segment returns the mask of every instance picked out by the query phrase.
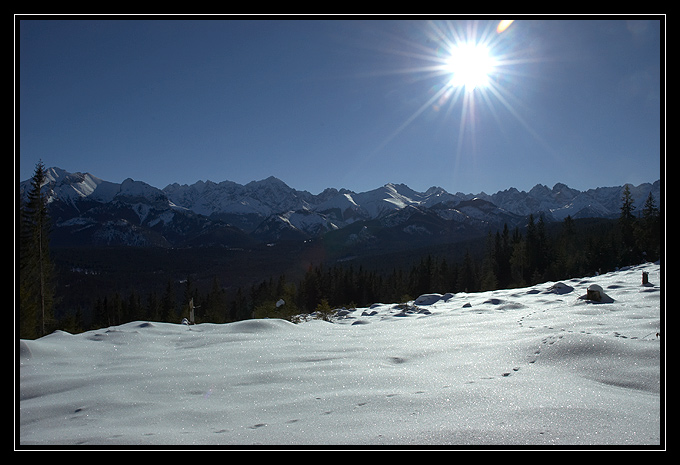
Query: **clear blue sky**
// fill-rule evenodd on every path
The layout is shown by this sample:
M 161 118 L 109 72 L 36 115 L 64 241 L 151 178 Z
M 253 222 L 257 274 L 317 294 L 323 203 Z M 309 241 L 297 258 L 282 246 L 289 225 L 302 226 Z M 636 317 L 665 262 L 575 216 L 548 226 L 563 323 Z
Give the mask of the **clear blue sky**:
M 319 20 L 245 20 L 125 17 L 104 17 L 94 20 L 26 19 L 19 22 L 17 101 L 19 130 L 19 179 L 29 179 L 38 160 L 71 171 L 89 172 L 105 180 L 120 182 L 129 177 L 162 188 L 171 183 L 190 184 L 200 180 L 248 182 L 274 175 L 294 188 L 318 193 L 328 186 L 364 192 L 393 181 L 420 191 L 438 185 L 453 193 L 493 193 L 513 186 L 525 191 L 539 183 L 552 187 L 558 181 L 577 189 L 656 181 L 660 176 L 662 154 L 662 83 L 665 79 L 665 32 L 657 17 L 613 19 L 518 18 L 504 32 L 496 32 L 498 21 L 484 18 L 462 20 L 330 17 Z M 488 85 L 470 91 L 449 85 L 453 71 L 442 67 L 453 46 L 472 37 L 488 45 L 490 55 L 497 60 Z

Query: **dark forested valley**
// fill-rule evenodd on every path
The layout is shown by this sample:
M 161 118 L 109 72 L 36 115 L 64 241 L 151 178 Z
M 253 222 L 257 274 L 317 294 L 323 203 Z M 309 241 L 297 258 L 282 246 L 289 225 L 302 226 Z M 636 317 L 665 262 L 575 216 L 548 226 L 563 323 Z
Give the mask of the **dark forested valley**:
M 607 272 L 621 266 L 660 259 L 661 253 L 660 216 L 652 210 L 647 216 L 640 215 L 629 220 L 591 219 L 573 220 L 569 217 L 558 223 L 544 223 L 542 218 L 530 217 L 526 227 L 493 231 L 478 239 L 389 254 L 329 260 L 323 241 L 287 242 L 247 249 L 206 248 L 198 247 L 176 249 L 123 247 L 90 247 L 56 248 L 52 251 L 56 270 L 57 291 L 55 302 L 56 325 L 70 333 L 137 320 L 179 322 L 188 315 L 189 301 L 194 299 L 196 322 L 221 323 L 259 317 L 291 318 L 298 314 L 346 306 L 367 306 L 376 302 L 406 302 L 426 293 L 470 292 L 525 286 L 537 283 Z

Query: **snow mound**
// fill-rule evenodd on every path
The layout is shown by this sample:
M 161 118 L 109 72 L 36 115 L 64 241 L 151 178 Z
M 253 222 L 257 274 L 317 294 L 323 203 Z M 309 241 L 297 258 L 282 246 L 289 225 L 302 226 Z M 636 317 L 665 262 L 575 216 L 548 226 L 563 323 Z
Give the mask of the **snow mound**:
M 447 300 L 446 296 L 439 294 L 425 294 L 418 297 L 414 302 L 415 305 L 432 305 L 437 302 L 441 300 Z M 447 294 L 450 298 L 453 294 Z
M 260 333 L 258 334 L 285 331 L 294 329 L 296 325 L 288 321 L 279 319 L 255 319 L 251 320 L 246 320 L 229 324 L 228 332 L 239 333 Z
M 436 445 L 605 446 L 644 445 L 658 448 L 663 445 L 661 396 L 665 376 L 659 358 L 664 347 L 659 264 L 646 264 L 599 276 L 481 293 L 429 294 L 404 304 L 374 304 L 369 308 L 341 309 L 331 322 L 310 319 L 297 325 L 277 319 L 251 320 L 228 324 L 186 325 L 140 321 L 73 335 L 60 331 L 36 340 L 20 340 L 17 345 L 19 364 L 19 446 L 79 446 L 238 445 L 250 448 L 260 445 L 363 445 L 422 446 Z M 612 302 L 595 302 L 581 298 L 594 283 L 609 294 Z M 641 271 L 649 273 L 650 284 L 641 285 Z
M 645 391 L 658 395 L 660 391 L 660 380 L 658 375 L 659 355 L 658 345 L 653 342 L 642 347 L 635 347 L 630 344 L 619 334 L 617 338 L 611 338 L 587 332 L 583 333 L 576 333 L 571 332 L 559 336 L 545 339 L 537 357 L 537 364 L 551 364 L 576 373 L 580 376 L 602 383 L 620 387 Z
M 574 288 L 565 284 L 561 282 L 556 282 L 556 283 L 549 287 L 545 292 L 546 293 L 563 294 L 567 294 L 573 292 Z

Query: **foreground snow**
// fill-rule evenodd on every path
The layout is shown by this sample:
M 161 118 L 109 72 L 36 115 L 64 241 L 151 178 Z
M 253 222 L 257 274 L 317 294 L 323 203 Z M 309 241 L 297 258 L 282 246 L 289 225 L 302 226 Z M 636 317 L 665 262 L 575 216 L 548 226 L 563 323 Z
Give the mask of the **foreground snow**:
M 333 323 L 315 320 L 296 325 L 282 320 L 252 320 L 223 325 L 207 324 L 188 326 L 163 323 L 136 322 L 75 335 L 59 331 L 35 341 L 20 341 L 20 445 L 300 445 L 473 445 L 663 445 L 660 353 L 662 349 L 660 266 L 649 264 L 595 277 L 485 293 L 423 296 L 409 306 L 378 304 L 370 308 L 340 312 Z M 614 302 L 596 303 L 581 299 L 590 284 L 599 284 Z M 641 285 L 642 270 L 649 272 L 650 285 Z

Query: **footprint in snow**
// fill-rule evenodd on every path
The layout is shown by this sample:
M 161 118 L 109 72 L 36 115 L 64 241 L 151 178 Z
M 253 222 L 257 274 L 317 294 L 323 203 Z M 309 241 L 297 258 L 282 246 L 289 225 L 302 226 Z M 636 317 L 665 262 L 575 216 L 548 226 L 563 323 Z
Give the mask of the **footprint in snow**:
M 511 372 L 506 372 L 502 373 L 503 378 L 504 377 L 507 377 L 511 375 L 513 371 L 514 372 L 515 372 L 519 371 L 520 367 L 513 367 Z

